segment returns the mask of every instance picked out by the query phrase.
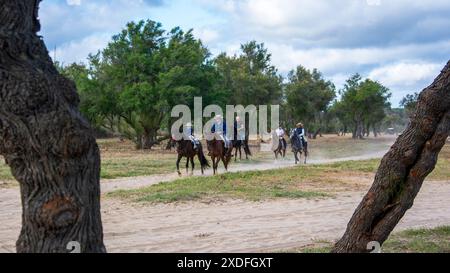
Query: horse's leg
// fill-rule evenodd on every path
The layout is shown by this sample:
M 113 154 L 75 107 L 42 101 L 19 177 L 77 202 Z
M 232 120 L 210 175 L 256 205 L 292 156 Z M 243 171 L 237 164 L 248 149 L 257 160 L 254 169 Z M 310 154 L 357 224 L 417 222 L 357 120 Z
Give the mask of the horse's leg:
M 218 155 L 216 158 L 215 168 L 216 170 L 216 174 L 218 174 L 218 168 L 220 160 L 220 158 Z
M 239 151 L 240 161 L 242 161 L 242 146 L 243 145 L 239 146 Z
M 213 168 L 213 174 L 215 175 L 217 171 L 217 168 L 216 157 L 213 156 L 212 158 Z
M 189 174 L 189 158 L 187 155 L 186 160 L 186 166 L 185 164 L 186 168 L 186 174 Z
M 298 158 L 298 153 L 297 155 L 298 151 L 296 151 L 294 152 L 295 160 L 295 164 L 298 164 L 299 159 Z
M 228 171 L 228 166 L 226 158 L 227 157 L 222 155 L 219 159 L 218 161 L 219 163 L 221 159 L 223 163 L 226 171 Z
M 195 168 L 194 160 L 194 156 L 192 156 L 190 157 L 191 167 L 191 175 L 195 174 L 194 173 L 194 166 Z
M 204 173 L 204 169 L 201 159 L 201 151 L 203 150 L 199 149 L 198 150 L 197 154 L 198 160 L 200 161 L 201 171 L 202 176 Z
M 182 157 L 179 153 L 178 156 L 176 163 L 177 171 L 180 177 L 182 175 L 180 171 L 179 164 L 182 158 Z

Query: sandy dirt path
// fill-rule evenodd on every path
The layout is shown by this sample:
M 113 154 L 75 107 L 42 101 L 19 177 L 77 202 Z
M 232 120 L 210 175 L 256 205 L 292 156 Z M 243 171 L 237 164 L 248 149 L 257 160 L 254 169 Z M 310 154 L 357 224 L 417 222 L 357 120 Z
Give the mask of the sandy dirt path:
M 260 252 L 304 246 L 316 240 L 335 240 L 342 234 L 353 211 L 361 199 L 364 191 L 359 192 L 339 193 L 335 198 L 319 199 L 280 200 L 261 202 L 252 202 L 237 200 L 209 203 L 193 202 L 174 204 L 158 204 L 149 206 L 126 204 L 116 200 L 106 199 L 102 201 L 102 213 L 104 225 L 105 244 L 110 252 Z M 450 181 L 442 182 L 427 181 L 420 192 L 412 209 L 407 213 L 396 230 L 421 227 L 433 227 L 441 225 L 450 225 L 450 207 L 447 202 L 450 198 Z M 0 252 L 13 252 L 15 241 L 20 230 L 20 202 L 18 189 L 0 189 Z

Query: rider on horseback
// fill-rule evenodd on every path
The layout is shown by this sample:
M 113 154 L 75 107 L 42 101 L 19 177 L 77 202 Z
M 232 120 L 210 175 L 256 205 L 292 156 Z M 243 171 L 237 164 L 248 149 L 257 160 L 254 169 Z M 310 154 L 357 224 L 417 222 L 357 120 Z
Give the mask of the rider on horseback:
M 211 129 L 211 132 L 214 133 L 219 136 L 224 143 L 225 147 L 225 149 L 228 149 L 230 145 L 229 141 L 226 135 L 227 133 L 227 126 L 225 121 L 221 115 L 217 115 L 215 118 L 215 121 Z
M 303 147 L 307 147 L 307 143 L 306 132 L 302 123 L 298 123 L 296 126 L 295 133 L 299 138 L 301 140 Z
M 282 144 L 282 148 L 285 149 L 286 149 L 287 145 L 287 143 L 284 137 L 285 135 L 285 131 L 280 125 L 279 128 L 276 129 L 275 132 Z
M 245 139 L 245 129 L 244 124 L 241 119 L 240 116 L 237 116 L 234 125 L 234 140 L 240 141 L 244 141 Z
M 191 141 L 193 145 L 193 149 L 196 150 L 199 144 L 199 142 L 198 138 L 195 137 L 193 130 L 192 124 L 189 121 L 186 125 L 186 132 L 185 134 L 187 138 Z

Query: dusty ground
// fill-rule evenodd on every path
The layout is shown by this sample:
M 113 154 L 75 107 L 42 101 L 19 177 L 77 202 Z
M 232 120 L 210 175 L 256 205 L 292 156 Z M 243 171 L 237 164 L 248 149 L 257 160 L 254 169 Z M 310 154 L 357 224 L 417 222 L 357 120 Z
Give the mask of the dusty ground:
M 262 202 L 252 202 L 236 200 L 229 200 L 221 202 L 193 202 L 178 204 L 159 204 L 148 206 L 126 204 L 112 199 L 102 200 L 102 211 L 106 246 L 110 252 L 258 252 L 292 248 L 306 245 L 318 240 L 333 240 L 338 238 L 343 232 L 350 217 L 365 191 L 340 193 L 336 198 L 316 199 L 281 200 Z M 417 198 L 414 206 L 403 219 L 397 230 L 409 228 L 430 227 L 450 224 L 450 208 L 447 203 L 450 198 L 450 181 L 444 182 L 427 181 Z M 19 193 L 17 189 L 3 189 L 0 193 L 0 252 L 13 252 L 16 239 L 20 230 L 20 212 Z M 371 183 L 368 179 L 367 186 Z
M 333 198 L 287 200 L 283 199 L 260 202 L 253 202 L 238 200 L 230 200 L 147 205 L 129 204 L 115 199 L 107 198 L 102 200 L 102 213 L 105 236 L 105 244 L 110 252 L 258 252 L 294 248 L 312 243 L 316 240 L 335 240 L 342 234 L 351 215 L 372 181 L 371 177 L 348 177 L 363 186 L 355 190 L 339 193 Z M 450 179 L 446 181 L 430 181 L 426 182 L 413 207 L 403 219 L 397 230 L 421 227 L 433 227 L 441 225 L 450 225 L 450 208 L 447 203 L 450 198 Z M 0 252 L 13 252 L 20 229 L 20 218 L 21 212 L 18 186 L 0 188 Z M 102 181 L 102 189 L 103 193 L 119 189 L 131 189 L 162 182 L 167 182 L 179 178 L 174 174 L 129 178 Z M 323 155 L 310 158 L 310 163 L 326 163 L 344 160 L 354 160 L 381 157 L 387 149 L 365 152 L 355 151 L 353 156 L 340 157 Z M 235 165 L 230 171 L 265 170 L 293 166 L 290 160 L 271 161 L 254 164 Z M 323 144 L 333 146 L 333 139 L 326 139 Z M 331 150 L 331 153 L 344 154 L 339 149 Z

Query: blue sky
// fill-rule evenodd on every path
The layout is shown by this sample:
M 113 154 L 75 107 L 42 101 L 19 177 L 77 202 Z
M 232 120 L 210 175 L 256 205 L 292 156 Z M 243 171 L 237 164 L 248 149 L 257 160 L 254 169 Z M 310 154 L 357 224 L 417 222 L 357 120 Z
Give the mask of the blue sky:
M 40 6 L 41 32 L 53 58 L 56 52 L 56 60 L 66 63 L 84 62 L 88 54 L 104 48 L 112 35 L 119 32 L 127 22 L 143 19 L 149 19 L 161 22 L 166 30 L 179 25 L 185 30 L 193 28 L 195 33 L 214 54 L 225 52 L 232 54 L 237 53 L 240 44 L 254 39 L 265 44 L 271 53 L 273 62 L 283 75 L 300 64 L 310 69 L 317 68 L 339 88 L 351 74 L 358 72 L 364 76 L 377 80 L 391 89 L 393 94 L 392 101 L 395 107 L 405 94 L 420 91 L 430 83 L 450 58 L 450 0 L 421 1 L 417 0 L 221 0 L 44 0 Z

